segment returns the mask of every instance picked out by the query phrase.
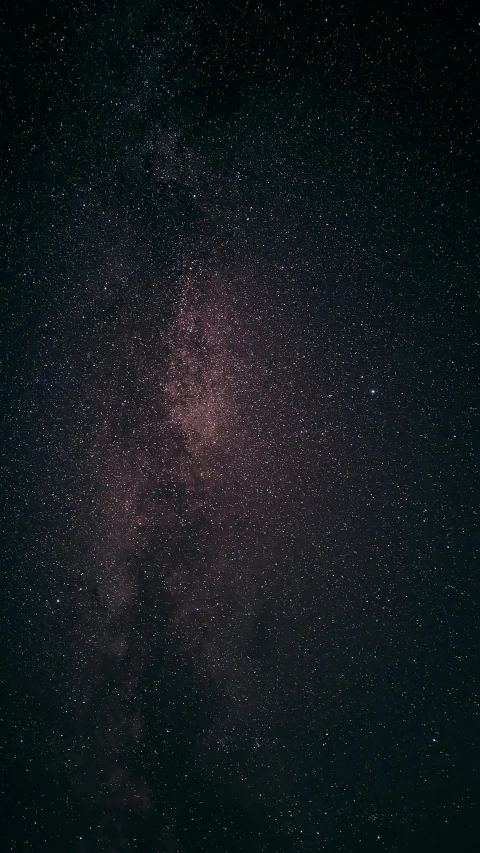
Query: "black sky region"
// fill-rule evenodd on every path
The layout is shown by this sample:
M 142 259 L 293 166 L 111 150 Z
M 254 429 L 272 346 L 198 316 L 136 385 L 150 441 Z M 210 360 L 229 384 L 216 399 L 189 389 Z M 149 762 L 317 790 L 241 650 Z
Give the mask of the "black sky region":
M 476 658 L 474 391 L 476 326 L 474 293 L 478 261 L 478 18 L 470 4 L 446 2 L 106 2 L 30 3 L 4 3 L 0 14 L 1 352 L 2 619 L 0 623 L 1 850 L 19 853 L 294 853 L 298 851 L 473 851 L 479 848 Z

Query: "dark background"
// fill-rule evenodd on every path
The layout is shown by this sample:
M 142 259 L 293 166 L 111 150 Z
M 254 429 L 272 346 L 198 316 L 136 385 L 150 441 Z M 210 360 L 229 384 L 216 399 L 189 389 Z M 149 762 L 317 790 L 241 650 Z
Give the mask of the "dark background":
M 0 13 L 1 97 L 0 127 L 2 338 L 2 598 L 1 647 L 2 849 L 14 851 L 120 850 L 171 851 L 285 851 L 302 850 L 473 851 L 479 846 L 476 657 L 474 462 L 475 283 L 478 259 L 478 20 L 463 4 L 445 3 L 60 3 L 4 4 Z M 155 797 L 148 815 L 129 820 L 123 845 L 88 833 L 105 808 L 88 789 L 89 770 L 78 766 L 79 722 L 68 708 L 85 676 L 72 665 L 72 622 L 79 607 L 70 567 L 78 498 L 85 486 L 81 466 L 82 428 L 91 429 L 79 367 L 93 350 L 108 368 L 107 349 L 137 329 L 148 338 L 154 317 L 168 322 L 186 259 L 212 269 L 261 267 L 263 280 L 297 327 L 305 348 L 305 457 L 315 463 L 324 431 L 333 436 L 327 454 L 328 484 L 306 484 L 310 511 L 317 501 L 326 520 L 317 540 L 301 506 L 291 520 L 297 534 L 285 561 L 299 578 L 258 607 L 247 650 L 267 670 L 279 672 L 279 693 L 249 694 L 250 722 L 230 721 L 217 687 L 197 679 L 188 651 L 158 645 L 141 678 L 145 739 L 134 758 Z M 231 747 L 222 751 L 195 748 L 220 717 Z M 314 389 L 322 385 L 326 402 L 319 405 Z M 306 546 L 299 531 L 306 529 L 315 547 Z

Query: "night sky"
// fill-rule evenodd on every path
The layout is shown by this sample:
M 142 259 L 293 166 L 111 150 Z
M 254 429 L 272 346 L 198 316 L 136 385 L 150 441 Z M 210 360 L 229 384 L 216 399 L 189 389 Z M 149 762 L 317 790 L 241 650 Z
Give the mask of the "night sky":
M 249 0 L 19 3 L 4 3 L 0 15 L 1 500 L 0 831 L 2 853 L 268 853 L 382 851 L 447 853 L 480 850 L 477 662 L 478 640 L 474 458 L 475 288 L 478 267 L 479 19 L 464 3 L 447 2 L 258 2 Z

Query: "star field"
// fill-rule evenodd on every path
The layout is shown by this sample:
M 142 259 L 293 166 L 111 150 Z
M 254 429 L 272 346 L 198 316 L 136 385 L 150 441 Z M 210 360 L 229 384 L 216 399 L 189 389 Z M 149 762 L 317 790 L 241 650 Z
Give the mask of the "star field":
M 86 3 L 8 6 L 0 15 L 2 83 L 0 141 L 2 280 L 2 665 L 2 851 L 42 853 L 259 853 L 474 850 L 478 845 L 476 642 L 476 557 L 474 420 L 476 215 L 475 87 L 480 26 L 467 7 L 444 4 L 301 3 Z

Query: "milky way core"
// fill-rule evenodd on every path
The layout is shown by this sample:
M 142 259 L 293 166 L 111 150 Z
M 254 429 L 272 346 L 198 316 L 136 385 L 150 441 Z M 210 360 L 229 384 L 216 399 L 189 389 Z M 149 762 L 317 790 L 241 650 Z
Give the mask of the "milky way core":
M 148 335 L 134 330 L 126 317 L 117 323 L 112 348 L 106 348 L 86 389 L 98 410 L 83 463 L 83 475 L 90 498 L 78 528 L 82 530 L 80 584 L 86 595 L 78 628 L 83 648 L 83 751 L 98 762 L 97 796 L 109 804 L 112 815 L 104 837 L 115 835 L 117 848 L 121 849 L 121 813 L 124 808 L 148 810 L 152 798 L 145 783 L 129 766 L 130 752 L 140 749 L 144 725 L 139 695 L 142 676 L 164 644 L 189 658 L 199 679 L 213 680 L 223 708 L 204 736 L 205 743 L 225 728 L 225 718 L 241 720 L 252 714 L 252 702 L 269 678 L 248 652 L 254 620 L 274 588 L 286 542 L 288 505 L 295 491 L 285 450 L 281 347 L 275 339 L 275 314 L 260 285 L 227 274 L 203 271 L 183 277 L 170 327 L 162 330 L 163 340 L 156 339 L 152 316 Z

